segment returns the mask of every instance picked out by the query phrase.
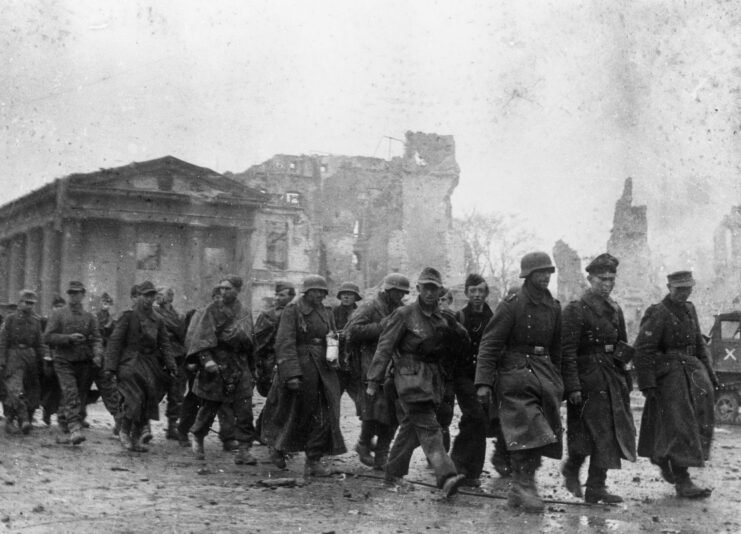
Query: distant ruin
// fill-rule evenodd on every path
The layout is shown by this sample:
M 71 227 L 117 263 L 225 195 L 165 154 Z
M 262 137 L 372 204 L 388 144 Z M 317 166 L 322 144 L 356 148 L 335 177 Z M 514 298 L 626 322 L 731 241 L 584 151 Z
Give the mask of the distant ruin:
M 585 280 L 585 274 L 582 268 L 582 263 L 578 253 L 562 240 L 558 240 L 553 249 L 553 255 L 557 270 L 557 284 L 558 290 L 557 297 L 563 306 L 573 300 L 578 299 L 588 286 Z

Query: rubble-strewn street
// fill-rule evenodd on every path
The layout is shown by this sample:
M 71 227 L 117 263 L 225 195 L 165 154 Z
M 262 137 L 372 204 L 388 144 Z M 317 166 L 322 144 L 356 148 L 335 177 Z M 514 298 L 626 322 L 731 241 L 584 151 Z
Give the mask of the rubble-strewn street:
M 641 532 L 669 534 L 674 533 L 741 532 L 741 426 L 717 428 L 711 461 L 705 470 L 693 470 L 699 484 L 714 488 L 712 498 L 704 501 L 678 500 L 672 487 L 659 479 L 658 471 L 644 459 L 609 474 L 608 485 L 626 498 L 623 506 L 587 505 L 575 499 L 562 487 L 557 462 L 547 459 L 537 476 L 542 495 L 549 500 L 544 515 L 513 513 L 506 504 L 507 481 L 489 472 L 480 491 L 466 489 L 446 502 L 429 485 L 434 482 L 420 449 L 415 454 L 409 479 L 423 483 L 407 494 L 394 491 L 378 479 L 382 474 L 362 466 L 353 452 L 333 459 L 332 466 L 343 473 L 327 479 L 302 480 L 303 456 L 290 459 L 287 471 L 279 471 L 269 461 L 266 447 L 255 447 L 258 467 L 234 466 L 232 453 L 222 452 L 219 440 L 212 433 L 206 441 L 206 462 L 193 461 L 189 449 L 180 448 L 175 441 L 165 441 L 162 423 L 153 425 L 155 438 L 148 454 L 123 453 L 119 442 L 111 437 L 110 418 L 99 403 L 90 409 L 93 426 L 87 433 L 88 439 L 80 448 L 55 444 L 56 428 L 37 426 L 31 436 L 0 436 L 0 531 L 13 532 L 271 532 L 345 533 L 350 532 L 464 532 L 485 531 L 571 533 L 603 532 L 616 533 Z M 358 433 L 352 403 L 344 396 L 342 424 L 349 449 Z M 640 421 L 640 394 L 633 393 L 636 421 Z M 256 414 L 263 400 L 256 398 Z M 451 428 L 455 435 L 457 419 Z M 267 479 L 276 485 L 263 485 Z

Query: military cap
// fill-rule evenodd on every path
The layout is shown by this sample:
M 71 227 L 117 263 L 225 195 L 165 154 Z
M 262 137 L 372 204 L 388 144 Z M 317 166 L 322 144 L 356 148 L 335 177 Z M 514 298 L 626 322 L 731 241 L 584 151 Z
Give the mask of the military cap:
M 440 288 L 443 287 L 441 275 L 437 270 L 431 267 L 425 267 L 420 274 L 416 284 L 422 285 L 425 284 L 433 284 Z
M 70 281 L 68 286 L 67 293 L 83 292 L 83 294 L 86 290 L 84 286 L 81 282 L 77 281 Z
M 59 305 L 66 305 L 66 301 L 61 295 L 55 294 L 52 301 L 52 307 L 55 307 Z
M 38 299 L 35 291 L 28 289 L 23 289 L 19 292 L 20 300 L 24 301 L 28 303 L 36 303 Z
M 137 284 L 134 284 L 131 288 L 130 292 L 130 296 L 131 298 L 135 298 L 138 297 L 139 293 L 139 288 Z
M 594 258 L 587 266 L 585 270 L 591 274 L 597 274 L 606 272 L 611 273 L 616 273 L 617 266 L 619 265 L 619 260 L 610 254 L 608 253 L 603 253 Z
M 678 271 L 667 275 L 668 285 L 672 287 L 693 287 L 695 284 L 692 271 Z
M 233 274 L 229 274 L 221 279 L 219 283 L 218 287 L 229 287 L 222 284 L 226 282 L 235 289 L 240 290 L 243 286 L 243 281 L 241 277 L 237 275 Z
M 144 281 L 137 286 L 138 295 L 145 295 L 155 293 L 157 293 L 157 289 L 151 281 Z
M 275 288 L 275 292 L 276 294 L 288 289 L 289 290 L 293 290 L 295 293 L 295 288 L 294 284 L 288 281 L 278 281 L 280 282 L 276 282 Z
M 337 292 L 338 299 L 342 293 L 351 293 L 355 295 L 359 301 L 363 298 L 360 292 L 359 286 L 351 282 L 343 282 Z
M 105 292 L 101 294 L 100 300 L 103 302 L 113 303 L 113 300 L 111 296 L 106 292 Z

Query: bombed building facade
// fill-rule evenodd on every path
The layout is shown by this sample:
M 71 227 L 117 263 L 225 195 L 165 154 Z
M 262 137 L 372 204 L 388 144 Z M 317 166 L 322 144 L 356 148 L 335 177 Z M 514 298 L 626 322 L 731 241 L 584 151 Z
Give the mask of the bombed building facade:
M 374 287 L 389 271 L 399 271 L 413 277 L 426 265 L 436 266 L 448 282 L 459 283 L 463 280 L 463 244 L 452 228 L 451 195 L 459 180 L 453 137 L 408 132 L 404 156 L 388 160 L 367 157 L 278 155 L 239 174 L 222 174 L 169 156 L 112 169 L 63 177 L 0 208 L 0 302 L 13 302 L 22 288 L 35 289 L 40 295 L 39 310 L 48 310 L 54 294 L 63 293 L 70 279 L 84 283 L 94 303 L 104 291 L 112 295 L 120 310 L 128 307 L 130 287 L 146 279 L 175 290 L 175 306 L 182 310 L 200 306 L 210 298 L 211 289 L 223 274 L 234 271 L 247 281 L 242 299 L 258 310 L 272 294 L 275 281 L 288 280 L 298 284 L 306 274 L 319 273 L 327 277 L 331 291 L 344 281 L 353 281 L 363 288 Z

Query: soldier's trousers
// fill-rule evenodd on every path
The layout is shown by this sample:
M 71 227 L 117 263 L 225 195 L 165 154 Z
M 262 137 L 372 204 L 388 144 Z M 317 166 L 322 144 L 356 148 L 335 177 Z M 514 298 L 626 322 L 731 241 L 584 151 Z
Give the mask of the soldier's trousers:
M 120 394 L 113 380 L 105 376 L 102 367 L 93 366 L 93 380 L 99 392 L 107 411 L 115 418 L 119 417 L 118 416 L 120 401 Z M 86 404 L 81 405 L 83 417 L 86 415 Z
M 20 351 L 11 350 L 8 359 L 4 379 L 6 390 L 6 397 L 4 402 L 7 419 L 17 418 L 22 423 L 30 420 L 40 401 L 39 367 L 35 351 L 31 349 L 18 350 Z
M 179 418 L 184 398 L 187 382 L 186 372 L 184 366 L 184 357 L 182 358 L 177 358 L 178 374 L 176 378 L 170 381 L 167 393 L 166 416 L 170 425 Z
M 185 378 L 188 391 L 183 398 L 178 419 L 177 430 L 181 435 L 187 435 L 196 420 L 202 400 L 191 391 L 194 379 L 193 373 L 188 373 Z M 217 410 L 217 414 L 219 421 L 219 436 L 222 442 L 224 442 L 234 439 L 235 434 L 234 417 L 234 412 L 231 403 L 222 403 Z
M 438 487 L 442 486 L 449 477 L 457 474 L 455 465 L 444 449 L 442 432 L 441 427 L 436 417 L 435 407 L 433 402 L 407 403 L 399 399 L 402 410 L 399 429 L 390 451 L 385 473 L 387 479 L 402 477 L 408 474 L 409 466 L 413 452 L 420 445 L 434 470 Z
M 256 440 L 257 436 L 254 425 L 252 406 L 252 378 L 250 372 L 244 372 L 237 386 L 232 402 L 201 399 L 199 408 L 194 422 L 189 431 L 197 437 L 205 437 L 209 431 L 217 414 L 222 406 L 231 404 L 234 414 L 234 438 L 241 443 L 250 445 Z
M 60 387 L 62 395 L 59 412 L 65 419 L 70 430 L 72 431 L 81 429 L 81 407 L 86 405 L 88 392 L 92 384 L 94 376 L 94 366 L 91 360 L 77 361 L 69 361 L 63 358 L 55 357 L 54 362 L 54 367 Z
M 353 377 L 351 372 L 343 369 L 337 371 L 340 384 L 340 398 L 346 391 L 356 406 L 356 413 L 360 418 L 361 412 L 360 404 L 358 400 L 359 396 L 363 394 L 364 390 L 362 382 L 359 378 Z
M 454 379 L 454 389 L 462 415 L 459 424 L 459 432 L 452 446 L 451 457 L 459 472 L 470 478 L 478 478 L 481 474 L 485 460 L 486 444 L 487 417 L 481 404 L 478 400 L 473 379 L 466 376 L 459 376 Z
M 455 398 L 455 392 L 452 380 L 446 380 L 445 383 L 442 402 L 437 406 L 435 411 L 437 420 L 440 425 L 443 437 L 444 448 L 447 453 L 450 449 L 451 441 L 449 428 L 452 422 L 454 414 Z

